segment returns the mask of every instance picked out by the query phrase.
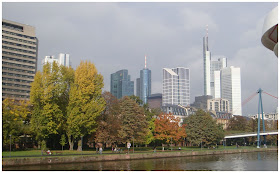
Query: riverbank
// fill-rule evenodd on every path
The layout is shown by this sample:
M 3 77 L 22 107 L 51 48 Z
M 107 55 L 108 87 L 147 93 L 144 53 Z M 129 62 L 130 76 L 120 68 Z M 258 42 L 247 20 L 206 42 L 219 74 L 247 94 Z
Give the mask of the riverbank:
M 184 151 L 162 152 L 140 153 L 123 154 L 93 155 L 68 156 L 48 156 L 37 158 L 27 158 L 29 157 L 21 158 L 12 158 L 2 159 L 2 167 L 18 166 L 31 165 L 46 164 L 51 164 L 74 163 L 96 162 L 109 161 L 132 160 L 140 159 L 144 159 L 165 158 L 179 157 L 194 156 L 210 155 L 231 154 L 238 153 L 257 152 L 278 151 L 278 148 L 258 148 L 260 149 L 254 148 L 256 149 L 248 149 L 214 150 L 191 151 Z

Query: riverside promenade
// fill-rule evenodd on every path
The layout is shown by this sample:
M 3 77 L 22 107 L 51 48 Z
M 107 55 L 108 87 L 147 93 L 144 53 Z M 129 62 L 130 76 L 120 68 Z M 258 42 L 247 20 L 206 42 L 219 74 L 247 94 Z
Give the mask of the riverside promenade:
M 73 155 L 69 156 L 65 155 L 57 156 L 51 155 L 53 156 L 32 157 L 2 158 L 2 166 L 3 168 L 11 166 L 15 166 L 34 165 L 42 164 L 46 165 L 51 164 L 76 163 L 94 162 L 113 161 L 129 160 L 146 159 L 166 158 L 179 157 L 196 156 L 211 155 L 232 154 L 237 153 L 260 152 L 278 152 L 278 148 L 262 148 L 256 149 L 258 148 L 242 149 L 243 148 L 237 149 L 228 149 L 212 150 L 190 151 L 176 151 L 154 152 L 149 152 L 129 153 L 111 154 L 79 155 Z

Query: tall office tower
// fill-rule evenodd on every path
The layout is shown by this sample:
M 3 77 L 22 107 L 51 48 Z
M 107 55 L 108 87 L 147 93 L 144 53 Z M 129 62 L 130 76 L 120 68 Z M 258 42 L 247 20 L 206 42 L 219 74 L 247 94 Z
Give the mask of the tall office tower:
M 208 25 L 206 29 L 207 31 L 206 35 L 207 36 L 203 37 L 203 57 L 204 69 L 203 67 L 204 71 L 204 95 L 211 95 L 210 80 L 210 66 L 211 56 L 211 52 L 209 51 L 208 44 Z
M 111 94 L 118 98 L 119 99 L 123 97 L 123 96 L 127 96 L 134 95 L 134 81 L 131 81 L 130 79 L 130 75 L 128 75 L 128 70 L 124 69 L 122 70 L 120 70 L 115 73 L 111 74 L 111 85 L 110 90 Z
M 173 105 L 177 105 L 188 106 L 190 103 L 190 72 L 188 68 L 180 67 L 176 67 L 178 68 L 171 68 L 173 69 L 165 68 L 163 70 L 163 87 L 162 102 L 162 106 Z
M 38 41 L 35 34 L 35 27 L 3 19 L 2 22 L 2 99 L 9 97 L 13 98 L 17 100 L 25 100 L 30 98 L 30 84 L 34 81 L 34 77 L 37 69 Z
M 145 58 L 145 67 L 144 69 L 140 71 L 140 98 L 143 102 L 143 104 L 146 104 L 147 103 L 147 99 L 150 95 L 151 97 L 151 69 L 150 71 L 147 67 L 146 59 L 146 55 Z
M 221 73 L 221 98 L 226 99 L 229 101 L 229 105 L 230 110 L 233 114 L 234 115 L 242 115 L 241 94 L 241 79 L 240 68 L 234 67 L 233 66 L 224 68 L 220 71 Z
M 59 64 L 61 65 L 65 65 L 63 66 L 69 67 L 70 65 L 70 59 L 69 54 L 65 54 L 61 53 L 58 55 Z
M 136 97 L 137 95 L 140 99 L 140 78 L 137 78 L 136 81 Z
M 211 60 L 210 63 L 210 82 L 211 94 L 213 97 L 214 98 L 220 98 L 220 85 L 219 81 L 220 81 L 219 71 L 223 68 L 227 67 L 227 58 L 223 56 L 219 56 L 218 60 Z M 215 74 L 216 72 L 216 76 Z
M 45 58 L 43 60 L 43 64 L 50 63 L 51 65 L 54 61 L 55 62 L 59 65 L 63 65 L 67 67 L 71 66 L 70 65 L 70 59 L 69 54 L 64 54 L 60 53 L 58 56 L 58 59 L 55 58 L 55 56 L 45 56 Z

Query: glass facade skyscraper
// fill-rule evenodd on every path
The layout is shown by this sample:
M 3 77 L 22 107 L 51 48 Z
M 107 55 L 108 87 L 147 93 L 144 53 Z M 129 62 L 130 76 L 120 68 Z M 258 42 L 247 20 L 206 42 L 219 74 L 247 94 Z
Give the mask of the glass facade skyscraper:
M 218 60 L 211 60 L 210 63 L 210 82 L 211 94 L 213 97 L 214 98 L 220 98 L 220 73 L 219 73 L 221 69 L 227 67 L 227 58 L 224 56 L 217 56 L 219 57 Z
M 190 70 L 187 68 L 182 67 L 178 67 L 176 68 L 171 68 L 173 69 L 165 68 L 163 70 L 163 87 L 162 102 L 162 106 L 173 105 L 179 105 L 186 106 L 190 105 Z
M 151 70 L 150 70 L 146 68 L 140 71 L 140 97 L 139 95 L 140 99 L 143 101 L 143 104 L 146 104 L 147 102 L 148 97 L 151 96 Z
M 119 99 L 123 97 L 123 96 L 127 96 L 134 95 L 134 82 L 130 80 L 130 75 L 128 75 L 128 70 L 124 69 L 122 70 L 120 70 L 115 73 L 111 74 L 111 81 L 110 90 L 111 94 L 118 98 Z

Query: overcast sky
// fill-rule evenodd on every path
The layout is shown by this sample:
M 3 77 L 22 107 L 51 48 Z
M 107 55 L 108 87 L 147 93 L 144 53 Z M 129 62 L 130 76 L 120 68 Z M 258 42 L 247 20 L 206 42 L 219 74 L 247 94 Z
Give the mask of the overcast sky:
M 40 71 L 42 67 L 41 62 L 45 55 L 56 55 L 60 53 L 70 53 L 72 67 L 76 68 L 82 60 L 88 60 L 95 64 L 99 72 L 104 76 L 105 90 L 110 91 L 110 74 L 122 69 L 127 69 L 133 81 L 140 76 L 140 71 L 144 66 L 144 56 L 147 55 L 147 66 L 152 72 L 152 93 L 162 93 L 162 68 L 185 67 L 190 68 L 191 80 L 191 103 L 196 96 L 203 95 L 203 63 L 202 40 L 206 33 L 205 26 L 209 25 L 209 47 L 213 60 L 215 55 L 225 55 L 228 59 L 228 66 L 241 67 L 241 73 L 242 101 L 249 97 L 260 88 L 273 95 L 278 96 L 278 60 L 274 53 L 263 46 L 261 42 L 262 28 L 265 16 L 278 4 L 274 2 L 264 3 L 260 2 L 240 3 L 221 3 L 215 2 L 193 3 L 189 2 L 177 3 L 97 3 L 33 3 L 4 2 L 2 6 L 2 18 L 34 26 L 39 43 L 38 65 Z M 267 95 L 263 95 L 264 112 L 274 112 L 277 106 L 277 100 Z M 257 113 L 258 103 L 258 96 L 242 107 L 244 115 Z

